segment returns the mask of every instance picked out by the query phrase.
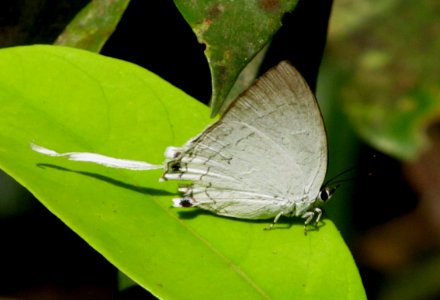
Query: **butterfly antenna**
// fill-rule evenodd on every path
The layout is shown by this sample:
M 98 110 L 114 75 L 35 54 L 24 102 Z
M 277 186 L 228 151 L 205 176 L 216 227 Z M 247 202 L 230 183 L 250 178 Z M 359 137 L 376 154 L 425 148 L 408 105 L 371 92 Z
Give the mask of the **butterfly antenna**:
M 345 182 L 351 181 L 357 178 L 357 176 L 349 177 L 350 178 L 338 179 L 342 176 L 346 174 L 355 171 L 357 168 L 358 170 L 358 165 L 355 165 L 337 174 L 331 178 L 326 181 L 323 185 L 324 187 L 327 186 L 334 185 L 332 186 L 339 185 Z

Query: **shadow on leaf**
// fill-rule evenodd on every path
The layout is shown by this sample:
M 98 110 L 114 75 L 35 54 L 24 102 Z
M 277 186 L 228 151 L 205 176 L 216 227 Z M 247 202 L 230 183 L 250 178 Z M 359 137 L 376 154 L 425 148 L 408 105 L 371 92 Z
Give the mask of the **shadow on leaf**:
M 80 174 L 86 176 L 103 181 L 116 186 L 127 189 L 144 194 L 160 196 L 172 196 L 176 194 L 169 192 L 165 190 L 150 188 L 146 187 L 142 187 L 124 182 L 107 176 L 90 172 L 82 171 L 75 170 L 50 164 L 40 163 L 36 165 L 41 168 L 50 168 L 62 171 Z
M 201 215 L 209 215 L 209 216 L 227 219 L 234 222 L 242 222 L 258 224 L 262 224 L 262 230 L 272 231 L 275 230 L 284 230 L 289 229 L 293 226 L 304 226 L 304 222 L 303 219 L 295 217 L 285 217 L 280 219 L 274 226 L 267 230 L 272 223 L 273 219 L 249 220 L 251 219 L 241 219 L 218 215 L 213 212 L 208 211 L 195 207 L 190 208 L 185 208 L 178 211 L 177 213 L 180 219 L 188 220 L 193 219 Z M 314 224 L 316 223 L 306 225 L 305 230 L 305 235 L 309 232 L 317 232 L 321 227 L 325 226 L 325 220 L 320 220 L 318 224 Z

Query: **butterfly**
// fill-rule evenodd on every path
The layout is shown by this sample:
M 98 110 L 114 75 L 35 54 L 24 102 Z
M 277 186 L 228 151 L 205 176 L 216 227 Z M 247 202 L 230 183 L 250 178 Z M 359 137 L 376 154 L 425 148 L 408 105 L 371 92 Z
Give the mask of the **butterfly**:
M 274 218 L 273 226 L 281 216 L 298 216 L 305 219 L 305 224 L 309 224 L 314 218 L 318 223 L 322 214 L 321 208 L 334 192 L 335 187 L 322 187 L 327 168 L 327 141 L 323 120 L 316 100 L 306 82 L 296 69 L 287 62 L 283 62 L 266 73 L 230 105 L 220 120 L 209 127 L 196 137 L 190 140 L 182 147 L 169 147 L 165 153 L 167 160 L 163 180 L 188 180 L 193 183 L 180 186 L 179 190 L 184 196 L 173 200 L 174 207 L 196 207 L 210 211 L 218 215 L 243 219 L 265 219 Z
M 322 115 L 314 95 L 301 75 L 293 66 L 286 62 L 282 62 L 262 76 L 230 105 L 219 120 L 181 147 L 167 147 L 165 154 L 165 164 L 161 166 L 140 162 L 113 158 L 94 153 L 73 152 L 61 153 L 36 145 L 32 145 L 33 150 L 50 156 L 65 156 L 72 160 L 94 162 L 111 167 L 137 170 L 164 169 L 162 180 L 190 181 L 179 186 L 181 197 L 173 199 L 173 206 L 178 207 L 197 207 L 222 216 L 252 220 L 273 218 L 273 223 L 267 228 L 271 228 L 282 216 L 294 216 L 303 218 L 305 226 L 315 220 L 316 225 L 321 218 L 323 206 L 335 191 L 336 187 L 322 187 L 326 173 L 328 156 L 327 141 Z

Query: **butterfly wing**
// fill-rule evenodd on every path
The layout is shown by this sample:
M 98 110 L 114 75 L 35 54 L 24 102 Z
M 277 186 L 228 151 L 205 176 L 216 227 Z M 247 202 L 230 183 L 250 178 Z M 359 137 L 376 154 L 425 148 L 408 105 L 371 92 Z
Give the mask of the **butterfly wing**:
M 181 148 L 174 148 L 168 155 L 168 166 L 163 179 L 192 180 L 192 185 L 180 188 L 186 198 L 191 204 L 218 214 L 240 218 L 257 219 L 268 218 L 278 215 L 281 211 L 283 214 L 294 213 L 296 204 L 314 203 L 325 176 L 327 165 L 327 147 L 326 136 L 321 114 L 315 98 L 301 75 L 289 63 L 283 62 L 265 74 L 230 106 L 221 119 L 212 125 Z

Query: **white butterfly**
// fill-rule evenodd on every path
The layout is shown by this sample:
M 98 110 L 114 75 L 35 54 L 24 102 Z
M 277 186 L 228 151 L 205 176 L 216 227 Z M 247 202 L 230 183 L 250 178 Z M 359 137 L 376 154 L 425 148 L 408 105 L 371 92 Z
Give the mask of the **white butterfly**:
M 321 113 L 312 92 L 296 69 L 286 62 L 282 62 L 259 78 L 252 86 L 232 103 L 219 121 L 210 126 L 195 138 L 191 139 L 182 147 L 168 147 L 165 154 L 166 158 L 165 166 L 154 165 L 143 162 L 118 159 L 97 154 L 76 152 L 60 153 L 32 144 L 33 150 L 50 156 L 65 156 L 72 160 L 92 162 L 115 168 L 138 170 L 165 169 L 161 180 L 190 180 L 191 184 L 181 186 L 179 190 L 184 196 L 173 200 L 174 207 L 196 207 L 207 210 L 219 215 L 243 219 L 263 219 L 274 218 L 271 228 L 281 216 L 297 216 L 305 219 L 305 226 L 314 219 L 317 224 L 322 216 L 322 206 L 331 197 L 335 187 L 322 187 L 327 167 L 327 140 Z

